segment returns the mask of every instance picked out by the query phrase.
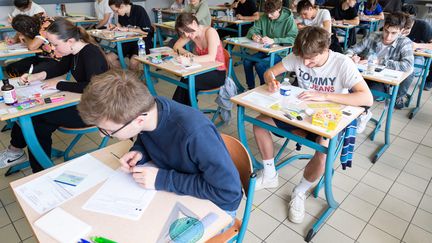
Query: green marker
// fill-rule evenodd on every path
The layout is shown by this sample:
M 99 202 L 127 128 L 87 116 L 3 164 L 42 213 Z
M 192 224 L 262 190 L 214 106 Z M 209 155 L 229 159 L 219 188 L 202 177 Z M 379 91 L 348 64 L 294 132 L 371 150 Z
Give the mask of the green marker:
M 91 240 L 95 243 L 118 243 L 114 241 L 103 237 L 97 236 L 93 236 L 95 237 L 90 237 Z

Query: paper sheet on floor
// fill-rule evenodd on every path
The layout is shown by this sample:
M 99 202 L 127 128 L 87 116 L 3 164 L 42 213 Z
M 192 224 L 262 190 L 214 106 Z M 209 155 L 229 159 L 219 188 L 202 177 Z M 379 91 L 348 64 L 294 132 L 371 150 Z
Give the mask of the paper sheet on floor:
M 120 169 L 114 173 L 92 197 L 84 204 L 83 209 L 96 212 L 120 217 L 135 220 L 139 220 L 145 210 L 153 198 L 156 192 L 155 190 L 147 190 L 137 184 L 130 173 L 126 173 Z
M 109 177 L 114 171 L 110 168 L 92 156 L 88 154 L 71 161 L 64 165 L 38 178 L 28 182 L 16 188 L 15 190 L 19 196 L 23 198 L 34 210 L 40 214 L 42 214 L 60 205 L 70 199 L 88 190 Z

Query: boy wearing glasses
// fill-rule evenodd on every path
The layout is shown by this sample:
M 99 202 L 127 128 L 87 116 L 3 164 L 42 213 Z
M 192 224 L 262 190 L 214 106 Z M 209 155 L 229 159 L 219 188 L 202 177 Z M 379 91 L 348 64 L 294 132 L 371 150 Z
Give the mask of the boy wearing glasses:
M 187 195 L 210 200 L 232 216 L 234 216 L 242 197 L 239 175 L 221 138 L 213 123 L 197 110 L 162 97 L 153 97 L 143 82 L 134 74 L 130 72 L 112 70 L 94 77 L 82 96 L 78 109 L 81 117 L 86 123 L 98 126 L 102 134 L 123 140 L 138 136 L 131 150 L 120 158 L 121 167 L 132 174 L 135 181 L 144 188 L 168 191 L 181 195 Z M 144 167 L 138 166 L 150 162 L 154 165 Z

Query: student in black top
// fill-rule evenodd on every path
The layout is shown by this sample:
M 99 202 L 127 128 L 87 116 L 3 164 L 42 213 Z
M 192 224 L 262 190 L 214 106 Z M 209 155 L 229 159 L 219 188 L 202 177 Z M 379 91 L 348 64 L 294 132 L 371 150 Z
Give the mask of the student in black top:
M 334 8 L 330 10 L 331 17 L 335 19 L 334 23 L 337 24 L 345 24 L 358 25 L 360 22 L 355 6 L 357 2 L 356 0 L 341 0 L 339 4 Z M 353 28 L 349 31 L 348 46 L 350 46 L 356 43 L 356 33 L 355 28 Z
M 110 26 L 110 29 L 131 32 L 135 32 L 143 35 L 146 47 L 146 53 L 149 53 L 149 50 L 152 46 L 153 28 L 152 28 L 150 19 L 147 13 L 143 7 L 138 5 L 133 5 L 130 0 L 109 0 L 109 5 L 114 13 L 118 15 L 118 22 L 117 26 Z M 138 47 L 137 42 L 128 42 L 122 44 L 123 55 L 129 58 L 129 68 L 132 70 L 139 70 L 139 62 L 132 57 L 138 56 Z M 120 64 L 118 60 L 118 56 L 114 53 L 110 53 L 106 55 L 109 62 L 112 66 L 116 68 L 120 68 Z
M 23 82 L 32 82 L 38 80 L 43 80 L 42 89 L 57 89 L 63 91 L 82 93 L 84 89 L 89 83 L 93 75 L 101 74 L 108 70 L 108 64 L 105 58 L 104 54 L 98 46 L 94 44 L 94 41 L 83 28 L 77 27 L 66 19 L 60 18 L 53 22 L 47 30 L 47 38 L 53 45 L 55 52 L 64 57 L 58 63 L 45 63 L 37 66 L 30 77 L 27 73 L 20 77 Z M 75 106 L 43 114 L 33 117 L 32 120 L 37 138 L 44 151 L 48 156 L 51 154 L 52 138 L 52 134 L 57 128 L 61 126 L 73 128 L 85 127 L 86 125 L 81 119 Z M 6 167 L 26 161 L 27 159 L 24 149 L 27 145 L 19 125 L 15 124 L 12 129 L 10 144 L 7 149 L 0 154 L 0 167 Z M 29 150 L 29 159 L 33 172 L 37 172 L 43 169 Z M 75 82 L 62 81 L 64 76 L 69 70 L 76 81 Z
M 235 17 L 240 20 L 253 21 L 254 21 L 258 20 L 260 16 L 258 11 L 257 6 L 254 0 L 233 0 L 235 1 L 231 5 L 235 12 Z M 227 36 L 236 36 L 237 38 L 237 33 L 230 31 L 219 29 L 218 33 L 221 39 L 225 38 Z M 248 32 L 249 28 L 253 26 L 253 22 L 252 24 L 242 25 L 241 37 L 242 36 L 246 36 L 247 32 Z M 228 28 L 237 29 L 237 25 L 229 25 L 225 28 Z
M 379 3 L 382 7 L 384 12 L 388 12 L 391 13 L 399 11 L 401 11 L 402 5 L 403 5 L 403 1 L 399 0 L 379 0 Z
M 406 27 L 403 32 L 404 36 L 405 35 L 414 42 L 413 49 L 421 48 L 428 49 L 432 49 L 432 26 L 427 22 L 423 20 L 419 19 L 414 19 L 417 14 L 417 7 L 413 5 L 405 5 L 402 7 L 402 11 L 407 14 L 407 22 Z M 430 71 L 426 79 L 424 90 L 428 91 L 432 89 L 432 72 Z M 416 59 L 422 59 L 422 57 L 415 56 L 415 64 L 417 61 Z

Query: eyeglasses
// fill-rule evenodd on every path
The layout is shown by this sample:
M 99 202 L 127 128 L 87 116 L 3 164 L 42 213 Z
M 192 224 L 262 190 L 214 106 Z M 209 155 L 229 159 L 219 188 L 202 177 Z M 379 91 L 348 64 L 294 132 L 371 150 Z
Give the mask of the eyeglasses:
M 98 127 L 98 130 L 105 136 L 111 138 L 113 138 L 113 135 L 117 133 L 133 122 L 137 117 L 133 119 L 126 123 L 118 129 L 112 132 L 111 133 L 106 130 L 106 129 Z M 147 116 L 147 113 L 143 113 L 139 115 L 146 116 Z

